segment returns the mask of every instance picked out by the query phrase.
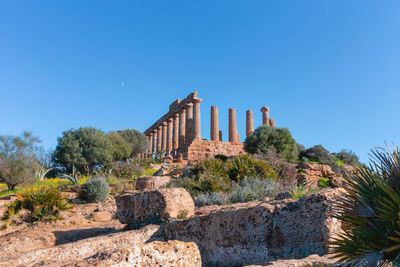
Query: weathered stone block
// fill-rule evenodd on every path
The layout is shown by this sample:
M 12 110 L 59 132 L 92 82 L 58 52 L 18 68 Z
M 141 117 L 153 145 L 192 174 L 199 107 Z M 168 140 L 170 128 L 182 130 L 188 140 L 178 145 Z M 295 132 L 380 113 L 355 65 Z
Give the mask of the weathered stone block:
M 142 177 L 137 179 L 136 182 L 136 190 L 144 190 L 159 189 L 163 187 L 169 183 L 171 179 L 171 177 L 169 176 L 151 176 L 147 177 Z
M 340 223 L 332 217 L 332 204 L 337 201 L 340 195 L 340 190 L 326 190 L 320 193 L 306 197 L 298 201 L 292 200 L 287 200 L 267 202 L 256 202 L 232 205 L 210 213 L 184 221 L 176 221 L 166 224 L 160 232 L 166 240 L 180 240 L 188 242 L 194 242 L 199 246 L 205 265 L 222 266 L 238 266 L 256 264 L 265 264 L 274 259 L 295 258 L 303 258 L 313 254 L 326 254 L 328 240 L 340 231 Z
M 169 189 L 164 189 L 127 193 L 116 197 L 117 211 L 117 217 L 121 223 L 126 224 L 134 228 L 145 225 L 165 221 L 172 219 L 178 219 L 189 218 L 193 216 L 195 208 L 193 200 L 190 195 L 185 189 L 179 188 L 167 188 Z

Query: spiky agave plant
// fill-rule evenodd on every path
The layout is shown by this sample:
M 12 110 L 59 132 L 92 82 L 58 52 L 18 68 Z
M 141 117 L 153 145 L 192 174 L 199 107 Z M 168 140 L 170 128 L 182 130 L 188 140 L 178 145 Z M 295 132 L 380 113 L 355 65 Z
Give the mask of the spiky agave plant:
M 400 152 L 398 148 L 392 149 L 386 149 L 379 148 L 372 150 L 370 166 L 360 168 L 354 177 L 345 178 L 348 184 L 345 192 L 341 200 L 335 206 L 335 215 L 342 223 L 343 232 L 333 241 L 331 245 L 332 251 L 339 260 L 347 263 L 351 266 L 380 266 L 392 262 L 397 262 L 400 258 Z

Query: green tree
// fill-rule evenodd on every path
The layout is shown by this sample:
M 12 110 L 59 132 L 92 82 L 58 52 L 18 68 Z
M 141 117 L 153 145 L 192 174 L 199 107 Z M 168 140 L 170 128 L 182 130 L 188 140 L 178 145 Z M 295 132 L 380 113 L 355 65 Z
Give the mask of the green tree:
M 126 130 L 121 130 L 117 131 L 128 144 L 130 145 L 131 149 L 131 155 L 129 156 L 133 157 L 141 153 L 145 152 L 147 144 L 147 140 L 145 136 L 140 132 L 134 129 L 124 129 Z
M 357 166 L 361 164 L 359 160 L 359 157 L 352 151 L 344 149 L 337 153 L 333 153 L 334 156 L 345 163 L 350 165 Z
M 273 128 L 269 126 L 262 126 L 257 128 L 253 134 L 246 139 L 245 144 L 245 150 L 252 154 L 266 154 L 271 150 L 275 150 L 282 158 L 290 162 L 296 162 L 298 159 L 298 150 L 296 142 L 287 128 Z
M 62 137 L 58 138 L 58 144 L 54 153 L 54 161 L 64 167 L 67 171 L 71 172 L 74 167 L 80 172 L 89 173 L 95 168 L 105 166 L 111 163 L 113 158 L 112 151 L 114 150 L 111 142 L 107 135 L 102 131 L 91 127 L 85 127 L 77 129 L 73 129 L 63 132 Z
M 36 157 L 36 152 L 38 148 L 37 144 L 41 141 L 39 139 L 28 132 L 24 132 L 21 136 L 12 136 L 0 135 L 0 179 L 4 181 L 7 185 L 9 190 L 13 190 L 18 184 L 27 183 L 33 181 L 35 172 L 38 168 L 40 166 Z
M 131 156 L 132 152 L 132 146 L 117 132 L 111 132 L 107 135 L 112 145 L 112 152 L 111 150 L 112 156 L 114 161 L 119 161 L 128 159 Z
M 316 145 L 314 146 L 309 148 L 305 150 L 300 153 L 300 158 L 304 160 L 305 159 L 311 161 L 317 162 L 323 164 L 332 165 L 336 165 L 335 160 L 335 159 L 329 151 L 321 145 Z

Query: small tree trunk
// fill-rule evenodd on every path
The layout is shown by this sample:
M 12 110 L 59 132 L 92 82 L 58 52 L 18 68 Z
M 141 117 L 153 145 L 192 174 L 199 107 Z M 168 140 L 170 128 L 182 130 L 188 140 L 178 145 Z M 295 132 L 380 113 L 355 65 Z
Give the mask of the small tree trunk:
M 7 184 L 8 190 L 14 190 L 16 186 L 17 185 L 11 184 Z

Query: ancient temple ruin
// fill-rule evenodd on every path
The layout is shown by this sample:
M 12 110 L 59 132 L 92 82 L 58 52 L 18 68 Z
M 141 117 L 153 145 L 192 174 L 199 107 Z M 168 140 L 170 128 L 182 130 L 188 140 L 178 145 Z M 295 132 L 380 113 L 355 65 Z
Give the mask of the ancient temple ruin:
M 222 140 L 222 132 L 219 128 L 218 106 L 211 106 L 210 140 L 202 139 L 201 132 L 201 113 L 200 106 L 202 99 L 198 97 L 198 91 L 195 91 L 182 100 L 176 99 L 169 107 L 169 111 L 152 125 L 144 132 L 148 140 L 148 144 L 147 151 L 145 156 L 164 155 L 169 155 L 176 159 L 179 158 L 190 161 L 198 161 L 207 158 L 213 157 L 217 155 L 234 156 L 245 153 L 243 143 L 241 143 L 237 128 L 235 109 L 229 109 L 229 139 L 227 143 Z M 251 135 L 254 131 L 254 116 L 252 110 L 246 111 L 246 136 Z M 269 117 L 269 107 L 261 107 L 263 125 L 275 126 L 274 120 Z

